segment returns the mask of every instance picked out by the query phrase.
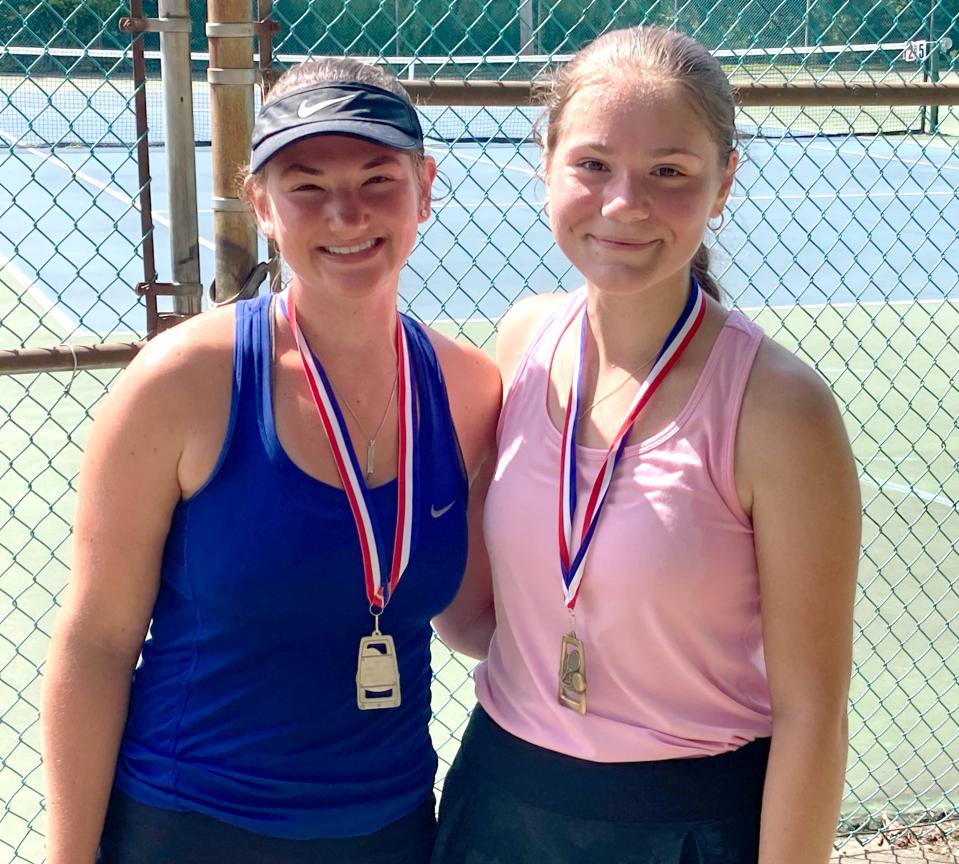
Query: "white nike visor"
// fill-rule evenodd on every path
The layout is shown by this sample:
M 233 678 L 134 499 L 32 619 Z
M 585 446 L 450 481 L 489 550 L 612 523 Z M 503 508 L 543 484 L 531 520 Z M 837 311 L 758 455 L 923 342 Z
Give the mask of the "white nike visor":
M 423 152 L 423 132 L 415 110 L 409 102 L 394 93 L 369 84 L 354 82 L 322 82 L 293 90 L 263 104 L 255 123 L 252 139 L 251 172 L 257 172 L 282 149 L 306 138 L 321 135 L 344 135 L 360 138 L 401 150 Z

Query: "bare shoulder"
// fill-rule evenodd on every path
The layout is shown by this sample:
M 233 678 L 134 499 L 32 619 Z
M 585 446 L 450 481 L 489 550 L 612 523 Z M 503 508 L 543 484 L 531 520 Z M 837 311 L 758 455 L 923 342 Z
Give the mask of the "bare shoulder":
M 513 305 L 500 322 L 497 329 L 496 361 L 499 367 L 505 389 L 509 388 L 523 354 L 531 338 L 546 317 L 547 318 L 569 295 L 558 293 L 537 295 L 525 299 Z
M 452 339 L 431 329 L 427 329 L 428 336 L 436 354 L 445 380 L 452 416 L 471 478 L 475 476 L 495 445 L 495 430 L 502 398 L 501 380 L 497 367 L 484 352 L 472 345 Z
M 816 436 L 840 420 L 837 402 L 826 381 L 810 366 L 768 337 L 764 337 L 757 354 L 744 397 L 743 417 L 748 429 L 753 428 L 764 434 L 772 434 L 787 447 L 791 441 L 810 435 Z
M 159 335 L 148 343 L 119 377 L 97 415 L 91 444 L 115 449 L 119 442 L 137 440 L 139 457 L 135 459 L 130 446 L 131 467 L 163 462 L 177 469 L 185 495 L 194 484 L 182 474 L 207 463 L 210 450 L 217 454 L 227 427 L 231 394 L 232 353 L 234 338 L 234 309 L 226 308 L 206 312 Z
M 234 310 L 231 306 L 208 311 L 194 317 L 159 335 L 146 344 L 129 366 L 125 376 L 141 386 L 152 384 L 161 386 L 166 380 L 174 378 L 179 387 L 197 385 L 192 373 L 213 372 L 211 365 L 215 366 L 225 358 L 232 364 L 232 350 L 234 339 Z
M 758 485 L 781 483 L 803 485 L 855 479 L 849 441 L 836 399 L 825 380 L 811 367 L 784 348 L 768 338 L 764 338 L 757 355 L 744 396 L 736 447 L 737 480 L 741 493 L 746 486 L 750 501 Z

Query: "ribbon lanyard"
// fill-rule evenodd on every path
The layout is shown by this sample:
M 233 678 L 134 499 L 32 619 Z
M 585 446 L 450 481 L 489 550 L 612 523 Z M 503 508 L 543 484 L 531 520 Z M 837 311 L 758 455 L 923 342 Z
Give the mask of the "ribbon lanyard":
M 371 612 L 377 619 L 386 607 L 409 561 L 413 534 L 414 419 L 409 352 L 405 331 L 399 314 L 396 323 L 398 439 L 397 470 L 397 515 L 393 549 L 388 578 L 384 578 L 377 542 L 377 530 L 368 487 L 361 479 L 362 473 L 348 435 L 343 417 L 326 374 L 310 349 L 297 323 L 294 298 L 291 292 L 285 305 L 281 303 L 287 316 L 319 417 L 330 444 L 334 461 L 351 509 L 358 535 L 363 565 L 365 589 Z
M 566 326 L 580 313 L 582 318 L 579 350 L 575 357 L 562 436 L 558 529 L 560 557 L 566 606 L 573 613 L 584 574 L 586 556 L 596 528 L 615 469 L 623 453 L 626 440 L 635 420 L 689 344 L 703 321 L 707 301 L 697 282 L 693 277 L 689 297 L 683 311 L 665 340 L 648 375 L 642 383 L 608 451 L 588 497 L 579 548 L 572 556 L 572 528 L 577 500 L 576 487 L 576 440 L 588 317 L 586 310 L 575 309 Z

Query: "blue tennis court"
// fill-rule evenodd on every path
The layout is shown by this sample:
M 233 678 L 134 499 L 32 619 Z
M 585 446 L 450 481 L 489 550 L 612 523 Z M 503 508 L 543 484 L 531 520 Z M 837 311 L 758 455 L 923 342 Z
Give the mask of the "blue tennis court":
M 945 299 L 958 296 L 956 269 L 948 260 L 959 218 L 959 157 L 952 148 L 929 138 L 753 139 L 747 143 L 728 218 L 718 238 L 712 265 L 735 304 L 746 307 Z M 96 336 L 142 330 L 144 320 L 131 286 L 142 279 L 139 215 L 134 205 L 138 184 L 135 166 L 125 149 L 39 151 L 20 147 L 1 157 L 0 208 L 5 214 L 0 251 L 62 314 Z M 537 176 L 539 154 L 535 147 L 491 144 L 430 147 L 441 172 L 434 211 L 402 281 L 403 299 L 424 320 L 498 319 L 513 300 L 525 293 L 576 287 L 580 280 L 554 246 L 541 207 L 543 187 Z M 161 150 L 153 150 L 151 158 L 157 263 L 161 279 L 169 279 L 166 164 Z M 210 152 L 202 148 L 197 154 L 201 272 L 205 285 L 213 278 Z

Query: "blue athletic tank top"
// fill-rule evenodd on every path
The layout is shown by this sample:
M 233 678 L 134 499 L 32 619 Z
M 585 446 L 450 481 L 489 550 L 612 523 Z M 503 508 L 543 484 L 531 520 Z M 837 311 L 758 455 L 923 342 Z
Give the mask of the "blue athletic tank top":
M 285 839 L 367 835 L 413 811 L 431 792 L 437 762 L 430 738 L 430 619 L 451 602 L 461 582 L 467 554 L 466 510 L 468 487 L 441 372 L 425 331 L 404 315 L 417 400 L 420 464 L 415 505 L 419 527 L 407 569 L 379 625 L 394 638 L 400 671 L 402 701 L 396 709 L 358 710 L 355 677 L 359 640 L 372 629 L 355 526 L 344 491 L 312 478 L 293 464 L 280 445 L 273 420 L 270 368 L 269 296 L 237 304 L 231 414 L 225 442 L 212 476 L 200 490 L 176 507 L 163 555 L 160 586 L 148 639 L 134 675 L 128 718 L 120 750 L 115 782 L 118 789 L 143 803 L 168 810 L 199 812 L 252 831 Z M 391 544 L 396 516 L 396 480 L 372 489 L 373 511 Z M 391 549 L 380 550 L 381 561 L 388 561 Z

